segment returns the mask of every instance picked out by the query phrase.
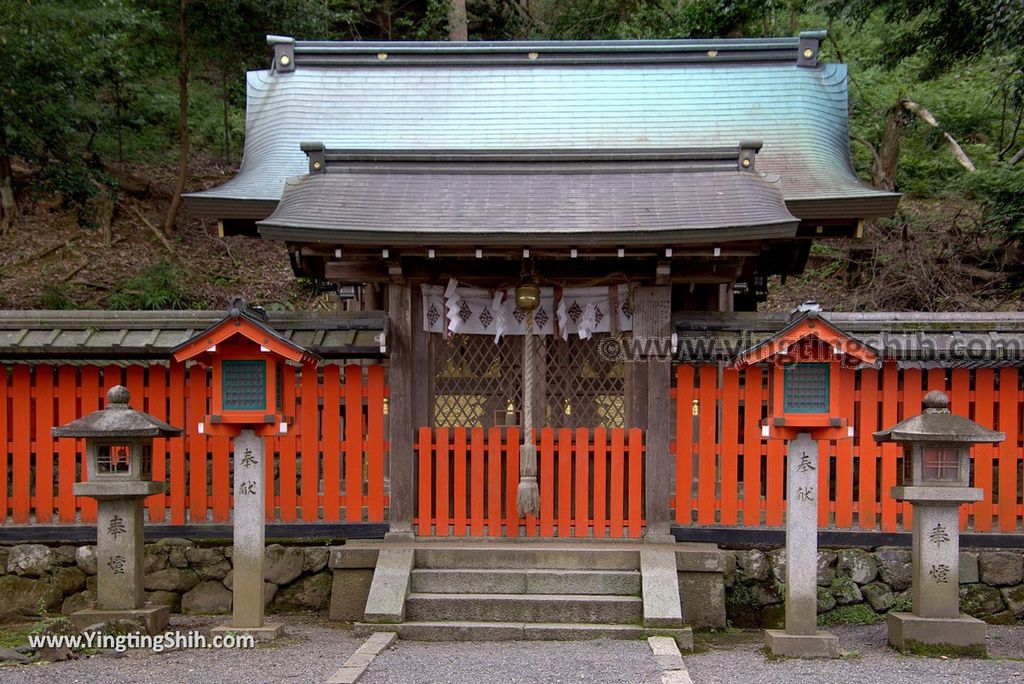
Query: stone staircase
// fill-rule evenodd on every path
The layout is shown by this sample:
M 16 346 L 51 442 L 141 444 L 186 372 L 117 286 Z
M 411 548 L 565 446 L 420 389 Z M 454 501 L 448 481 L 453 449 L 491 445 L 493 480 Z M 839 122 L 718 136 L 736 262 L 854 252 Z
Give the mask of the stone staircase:
M 640 638 L 653 634 L 673 636 L 683 648 L 692 648 L 692 631 L 682 623 L 673 551 L 643 552 L 635 549 L 593 548 L 541 548 L 511 545 L 479 545 L 460 547 L 418 547 L 401 562 L 408 564 L 408 580 L 401 619 L 374 611 L 374 588 L 367 603 L 366 621 L 356 625 L 360 632 L 390 630 L 404 639 L 428 641 L 569 640 L 600 638 Z M 373 582 L 393 593 L 400 588 L 399 573 L 382 573 L 380 561 Z M 641 554 L 660 553 L 664 571 L 659 572 L 649 557 Z

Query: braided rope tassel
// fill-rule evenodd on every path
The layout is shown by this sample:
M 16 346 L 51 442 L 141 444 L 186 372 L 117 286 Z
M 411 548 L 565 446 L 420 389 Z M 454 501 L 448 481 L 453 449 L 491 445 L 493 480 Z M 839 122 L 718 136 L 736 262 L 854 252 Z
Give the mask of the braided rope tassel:
M 535 389 L 535 371 L 534 344 L 532 328 L 533 316 L 532 312 L 527 315 L 526 330 L 523 347 L 523 441 L 520 447 L 520 478 L 517 490 L 517 510 L 521 517 L 529 515 L 537 516 L 539 512 L 539 489 L 537 481 L 537 462 L 533 422 L 533 405 Z

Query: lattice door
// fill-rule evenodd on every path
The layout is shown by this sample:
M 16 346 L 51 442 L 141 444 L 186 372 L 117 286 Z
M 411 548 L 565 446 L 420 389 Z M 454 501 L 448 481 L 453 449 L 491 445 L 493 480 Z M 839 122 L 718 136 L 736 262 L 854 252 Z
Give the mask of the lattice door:
M 610 361 L 599 353 L 601 340 L 608 334 L 598 334 L 586 341 L 573 336 L 567 340 L 555 339 L 548 342 L 546 357 L 546 424 L 555 427 L 625 427 L 624 370 L 622 361 Z
M 433 387 L 433 423 L 435 427 L 518 425 L 522 408 L 522 336 L 505 337 L 496 345 L 492 337 L 479 335 L 456 335 L 447 340 L 439 335 L 431 335 L 431 356 Z M 535 415 L 540 418 L 539 424 L 554 427 L 623 427 L 625 423 L 624 376 L 622 362 L 613 362 L 601 357 L 599 347 L 603 334 L 587 340 L 572 337 L 568 340 L 539 336 L 535 337 Z
M 480 335 L 454 335 L 448 340 L 439 335 L 431 335 L 431 358 L 433 381 L 433 418 L 435 427 L 514 425 L 518 422 L 522 393 L 522 337 L 515 336 L 505 337 L 496 344 L 492 337 Z

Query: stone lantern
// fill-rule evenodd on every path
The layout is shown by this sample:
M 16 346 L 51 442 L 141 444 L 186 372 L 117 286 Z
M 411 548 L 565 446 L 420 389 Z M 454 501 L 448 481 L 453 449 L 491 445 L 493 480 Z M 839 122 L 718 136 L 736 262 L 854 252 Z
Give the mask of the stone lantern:
M 959 506 L 965 502 L 981 501 L 984 490 L 970 486 L 970 449 L 974 444 L 1002 442 L 1005 436 L 964 417 L 952 414 L 949 409 L 950 400 L 942 391 L 933 391 L 924 396 L 922 413 L 874 434 L 875 441 L 900 443 L 905 451 L 905 463 L 911 464 L 902 485 L 893 488 L 892 497 L 913 504 L 912 555 L 913 562 L 912 613 L 896 612 L 888 614 L 888 642 L 899 650 L 914 650 L 917 646 L 944 647 L 955 653 L 985 655 L 985 622 L 959 613 Z
M 774 654 L 782 656 L 834 658 L 840 656 L 838 638 L 817 628 L 818 441 L 849 438 L 852 434 L 845 417 L 836 414 L 841 368 L 874 363 L 878 357 L 874 350 L 836 327 L 819 315 L 819 306 L 809 302 L 797 310 L 786 328 L 740 355 L 735 364 L 740 368 L 759 363 L 770 364 L 768 419 L 763 428 L 764 437 L 787 441 L 786 492 L 786 541 L 785 630 L 765 630 L 766 647 Z
M 69 617 L 79 630 L 95 623 L 129 619 L 141 621 L 151 635 L 162 631 L 168 620 L 170 607 L 146 605 L 143 582 L 143 498 L 164 491 L 164 483 L 150 480 L 152 444 L 153 438 L 179 436 L 182 431 L 147 414 L 131 409 L 128 404 L 131 395 L 124 386 L 115 386 L 107 392 L 107 407 L 52 430 L 53 437 L 85 438 L 87 481 L 74 484 L 74 494 L 97 499 L 97 607 L 77 611 Z

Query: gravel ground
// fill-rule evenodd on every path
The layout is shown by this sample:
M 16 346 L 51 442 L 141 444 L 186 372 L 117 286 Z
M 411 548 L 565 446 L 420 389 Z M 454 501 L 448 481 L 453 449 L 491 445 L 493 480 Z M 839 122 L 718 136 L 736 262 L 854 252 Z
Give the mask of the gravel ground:
M 832 684 L 875 682 L 918 684 L 934 682 L 969 682 L 981 684 L 1024 681 L 1024 627 L 988 626 L 989 659 L 968 659 L 904 656 L 887 647 L 885 623 L 871 626 L 848 626 L 832 628 L 847 656 L 838 660 L 800 660 L 788 659 L 768 660 L 760 650 L 764 645 L 763 634 L 756 630 L 699 635 L 698 641 L 709 650 L 683 656 L 694 684 L 709 684 L 741 682 L 748 684 L 794 682 L 806 683 L 817 682 Z
M 285 623 L 286 636 L 252 649 L 230 650 L 178 650 L 158 654 L 147 651 L 129 651 L 124 654 L 105 653 L 58 663 L 0 667 L 0 682 L 51 684 L 58 681 L 62 684 L 102 682 L 106 684 L 193 682 L 237 683 L 242 684 L 289 682 L 312 684 L 325 681 L 364 641 L 352 636 L 351 632 L 323 619 L 306 616 L 275 616 L 271 618 Z M 224 622 L 224 618 L 173 615 L 170 629 L 185 631 L 193 629 L 204 631 Z
M 763 654 L 763 632 L 752 630 L 697 634 L 697 652 L 683 656 L 694 684 L 819 682 L 837 684 L 881 681 L 894 684 L 923 684 L 933 682 L 1024 683 L 1024 626 L 988 626 L 989 659 L 947 659 L 904 656 L 887 647 L 885 625 L 834 627 L 846 656 L 836 661 L 769 659 Z M 135 650 L 123 655 L 103 653 L 63 663 L 0 667 L 0 682 L 51 683 L 101 682 L 105 684 L 213 681 L 219 683 L 325 682 L 364 641 L 325 619 L 306 616 L 273 616 L 286 624 L 287 637 L 251 650 L 183 650 L 158 654 Z M 646 641 L 598 641 L 576 642 L 432 643 L 400 641 L 377 657 L 360 682 L 367 684 L 420 684 L 431 683 L 474 684 L 599 682 L 604 683 L 659 684 L 661 674 Z M 172 628 L 207 630 L 224 619 L 172 616 Z
M 429 683 L 476 684 L 598 682 L 604 683 L 661 684 L 661 672 L 646 641 L 595 640 L 579 642 L 545 642 L 541 641 L 452 643 L 398 642 L 376 658 L 361 680 L 359 684 L 425 684 Z

